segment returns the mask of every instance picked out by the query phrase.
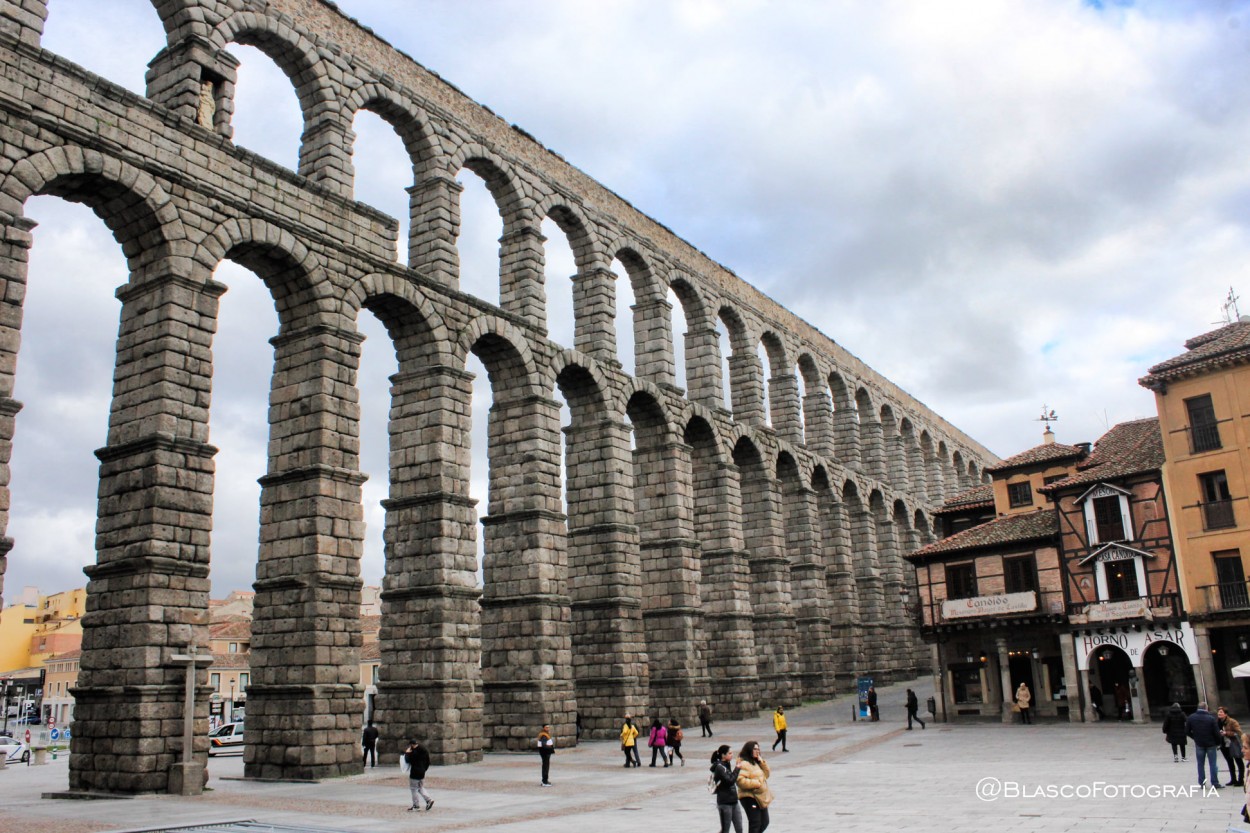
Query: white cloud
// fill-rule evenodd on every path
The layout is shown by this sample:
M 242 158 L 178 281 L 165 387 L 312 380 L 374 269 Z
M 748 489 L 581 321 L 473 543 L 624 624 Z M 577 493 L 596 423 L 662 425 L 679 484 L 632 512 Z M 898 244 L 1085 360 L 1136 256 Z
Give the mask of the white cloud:
M 1042 402 L 1060 411 L 1060 441 L 1095 440 L 1108 424 L 1153 413 L 1153 399 L 1135 380 L 1215 321 L 1227 287 L 1244 288 L 1250 217 L 1250 101 L 1241 82 L 1250 72 L 1250 33 L 1245 5 L 1152 3 L 1101 10 L 1076 2 L 812 3 L 793 0 L 529 2 L 395 4 L 389 0 L 339 0 L 341 8 L 801 315 L 945 417 L 1004 457 L 1037 443 Z M 117 323 L 112 298 L 76 308 L 69 301 L 98 289 L 89 277 L 122 260 L 97 220 L 79 217 L 36 229 L 31 303 L 17 381 L 28 445 L 43 443 L 29 425 L 75 416 L 76 449 L 54 479 L 14 450 L 14 531 L 26 495 L 50 495 L 78 507 L 65 481 L 87 481 L 106 416 L 111 337 L 98 328 Z M 145 0 L 118 0 L 109 19 L 88 12 L 87 0 L 55 0 L 44 45 L 139 90 L 144 63 L 160 48 L 161 29 Z M 214 547 L 255 548 L 255 514 L 242 485 L 263 469 L 265 364 L 253 360 L 217 386 L 212 441 L 250 459 L 238 462 L 238 533 L 219 512 Z M 237 141 L 293 167 L 301 124 L 288 81 L 253 50 L 242 49 Z M 362 468 L 368 472 L 366 575 L 380 575 L 379 501 L 385 472 L 385 361 L 373 348 L 385 339 L 378 330 L 364 348 Z M 392 133 L 365 118 L 358 126 L 360 198 L 402 218 L 411 177 Z M 472 276 L 491 282 L 499 229 L 488 203 L 470 201 L 465 212 L 465 262 Z M 475 396 L 475 496 L 484 496 L 484 385 Z M 230 318 L 266 350 L 273 324 L 246 318 L 263 293 Z M 38 318 L 34 293 L 57 283 L 70 294 L 53 305 L 61 322 Z M 82 253 L 79 264 L 36 270 L 47 249 Z M 9 565 L 10 583 L 34 574 L 20 542 Z M 40 342 L 35 329 L 61 326 L 85 337 Z M 255 561 L 241 556 L 230 580 L 246 584 Z M 96 279 L 109 291 L 124 279 L 124 266 Z

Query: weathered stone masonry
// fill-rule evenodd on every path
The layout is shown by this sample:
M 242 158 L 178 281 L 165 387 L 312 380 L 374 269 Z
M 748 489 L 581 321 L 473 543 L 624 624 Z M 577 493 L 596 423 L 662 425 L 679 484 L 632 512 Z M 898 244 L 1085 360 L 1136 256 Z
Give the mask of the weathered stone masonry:
M 592 737 L 609 736 L 622 712 L 694 719 L 694 704 L 706 697 L 724 718 L 831 692 L 858 673 L 902 674 L 924 665 L 924 653 L 903 615 L 901 552 L 929 536 L 927 518 L 935 502 L 978 481 L 990 453 L 832 342 L 579 171 L 319 0 L 153 0 L 169 43 L 151 62 L 144 99 L 39 48 L 46 0 L 0 0 L 0 483 L 6 484 L 18 404 L 13 398 L 28 250 L 39 238 L 22 207 L 36 193 L 86 203 L 112 231 L 128 261 L 107 444 L 101 450 L 96 562 L 90 569 L 70 776 L 72 787 L 129 793 L 168 790 L 171 766 L 181 756 L 182 671 L 170 655 L 206 643 L 214 448 L 209 443 L 212 343 L 221 292 L 213 271 L 226 258 L 250 268 L 269 288 L 276 308 L 268 470 L 263 480 L 245 772 L 251 777 L 322 778 L 360 771 L 358 662 L 363 518 L 358 451 L 358 318 L 363 308 L 384 322 L 398 359 L 390 410 L 391 456 L 377 716 L 384 737 L 425 736 L 437 762 L 476 761 L 485 749 L 520 748 L 542 721 L 570 740 L 576 713 Z M 230 43 L 256 45 L 291 77 L 306 119 L 297 173 L 231 144 L 235 68 Z M 365 108 L 391 123 L 413 159 L 408 268 L 395 262 L 397 222 L 353 200 L 352 119 Z M 485 179 L 502 215 L 499 307 L 458 292 L 459 173 L 465 168 Z M 475 508 L 468 494 L 471 352 L 487 367 L 494 397 L 489 426 L 490 499 L 484 510 L 484 586 L 477 585 Z M 549 216 L 567 236 L 576 259 L 574 345 L 547 340 L 542 221 Z M 617 361 L 613 317 L 617 281 L 632 281 L 637 375 L 625 375 Z M 732 409 L 722 403 L 718 327 L 729 334 Z M 685 356 L 674 356 L 669 288 L 687 317 Z M 207 705 L 200 707 L 195 754 L 206 755 Z M 560 443 L 567 443 L 567 517 L 561 498 Z M 689 391 L 675 387 L 677 361 L 685 361 Z M 573 414 L 562 433 L 556 388 Z M 769 380 L 755 350 L 767 348 Z M 0 497 L 7 528 L 7 484 Z

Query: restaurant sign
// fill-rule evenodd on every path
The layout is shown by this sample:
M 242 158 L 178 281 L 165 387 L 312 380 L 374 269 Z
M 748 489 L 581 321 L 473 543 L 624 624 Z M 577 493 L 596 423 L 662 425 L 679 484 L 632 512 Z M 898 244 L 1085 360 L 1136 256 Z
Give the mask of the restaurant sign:
M 997 615 L 1007 613 L 1019 613 L 1037 610 L 1037 594 L 1033 591 L 994 595 L 944 601 L 942 607 L 943 619 L 953 619 Z

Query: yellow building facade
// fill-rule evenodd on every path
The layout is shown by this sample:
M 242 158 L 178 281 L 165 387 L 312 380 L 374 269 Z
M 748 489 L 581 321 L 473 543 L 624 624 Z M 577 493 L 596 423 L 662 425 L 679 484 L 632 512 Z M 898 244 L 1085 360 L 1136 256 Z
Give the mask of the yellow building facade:
M 1164 481 L 1178 562 L 1181 596 L 1195 631 L 1205 698 L 1214 706 L 1222 703 L 1244 715 L 1250 707 L 1250 686 L 1230 674 L 1233 667 L 1250 660 L 1250 590 L 1247 586 L 1246 562 L 1250 557 L 1250 320 L 1244 319 L 1185 342 L 1186 352 L 1153 367 L 1139 383 L 1154 392 L 1165 449 Z

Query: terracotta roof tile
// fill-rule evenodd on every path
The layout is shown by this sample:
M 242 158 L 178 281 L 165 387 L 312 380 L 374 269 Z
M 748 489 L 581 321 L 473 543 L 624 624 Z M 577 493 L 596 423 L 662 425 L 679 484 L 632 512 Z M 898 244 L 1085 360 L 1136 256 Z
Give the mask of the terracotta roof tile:
M 250 663 L 250 654 L 246 653 L 213 653 L 213 661 L 210 667 L 217 670 L 248 670 Z
M 1148 375 L 1139 380 L 1139 384 L 1149 389 L 1158 389 L 1171 380 L 1204 373 L 1220 366 L 1250 362 L 1250 320 L 1243 319 L 1186 341 L 1186 352 L 1151 367 Z
M 1158 418 L 1148 418 L 1119 424 L 1113 427 L 1098 440 L 1092 454 L 1078 465 L 1077 473 L 1063 480 L 1042 487 L 1040 491 L 1048 493 L 1073 487 L 1111 480 L 1136 474 L 1162 470 L 1165 458 Z
M 210 625 L 210 638 L 218 640 L 241 639 L 251 639 L 251 620 L 244 619 L 237 621 L 228 621 Z
M 972 508 L 982 506 L 993 506 L 993 484 L 985 484 L 974 487 L 947 499 L 939 509 L 935 510 L 933 514 L 945 514 L 963 511 Z
M 906 556 L 909 560 L 922 561 L 930 557 L 972 550 L 1056 537 L 1058 533 L 1058 523 L 1054 512 L 1047 510 L 1001 517 L 960 532 L 922 548 Z
M 1082 447 L 1065 445 L 1057 443 L 1044 443 L 1007 459 L 993 466 L 986 467 L 985 471 L 993 473 L 1062 460 L 1078 459 L 1086 454 L 1086 449 Z

